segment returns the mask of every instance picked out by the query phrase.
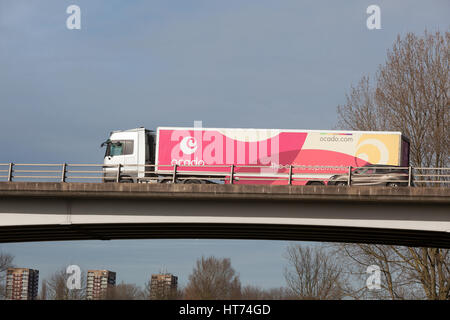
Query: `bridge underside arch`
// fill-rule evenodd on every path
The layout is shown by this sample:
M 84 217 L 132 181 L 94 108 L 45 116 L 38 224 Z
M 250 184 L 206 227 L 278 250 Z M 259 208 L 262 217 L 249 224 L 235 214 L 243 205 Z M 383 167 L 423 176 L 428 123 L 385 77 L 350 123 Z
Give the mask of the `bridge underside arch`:
M 442 233 L 422 231 L 400 230 L 369 228 L 332 227 L 300 225 L 288 225 L 234 224 L 210 224 L 186 223 L 130 224 L 109 224 L 45 225 L 0 227 L 0 243 L 13 242 L 84 240 L 152 239 L 208 239 L 275 240 L 300 241 L 340 242 L 400 245 L 418 247 L 422 246 L 444 248 L 450 248 L 450 234 L 446 232 Z

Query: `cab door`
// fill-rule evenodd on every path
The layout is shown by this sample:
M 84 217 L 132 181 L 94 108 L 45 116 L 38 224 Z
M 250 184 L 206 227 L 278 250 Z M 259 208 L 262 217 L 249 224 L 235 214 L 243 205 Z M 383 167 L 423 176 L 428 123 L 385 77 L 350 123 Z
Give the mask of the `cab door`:
M 120 165 L 120 181 L 131 182 L 136 178 L 137 174 L 136 163 L 137 165 L 137 148 L 135 145 L 136 142 L 134 137 L 120 137 L 116 136 L 109 140 L 104 160 L 105 168 L 105 180 L 112 181 L 110 180 L 117 181 L 118 171 Z
M 118 175 L 118 169 L 119 165 L 123 165 L 125 159 L 123 155 L 123 147 L 120 141 L 116 140 L 112 141 L 113 140 L 108 140 L 106 147 L 106 151 L 104 159 L 104 176 L 105 182 L 117 181 Z

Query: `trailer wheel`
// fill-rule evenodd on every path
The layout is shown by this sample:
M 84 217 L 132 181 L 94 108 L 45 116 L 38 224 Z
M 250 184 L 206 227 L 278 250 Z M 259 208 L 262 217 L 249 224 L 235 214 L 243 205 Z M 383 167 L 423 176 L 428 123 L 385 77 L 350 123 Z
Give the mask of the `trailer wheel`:
M 403 186 L 398 182 L 391 182 L 386 184 L 388 185 L 386 186 L 391 187 L 398 187 Z
M 323 183 L 316 181 L 314 181 L 307 184 L 308 185 L 325 185 Z
M 184 184 L 204 184 L 204 181 L 196 179 L 187 179 L 189 180 L 185 180 Z

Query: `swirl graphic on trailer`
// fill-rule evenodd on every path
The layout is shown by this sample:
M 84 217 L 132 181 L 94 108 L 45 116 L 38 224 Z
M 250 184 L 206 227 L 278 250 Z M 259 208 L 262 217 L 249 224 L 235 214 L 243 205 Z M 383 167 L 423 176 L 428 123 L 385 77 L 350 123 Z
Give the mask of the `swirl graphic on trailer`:
M 400 147 L 400 140 L 398 136 L 390 135 L 381 135 L 363 134 L 356 145 L 355 158 L 356 166 L 362 166 L 367 163 L 385 165 L 399 165 L 398 151 Z
M 389 151 L 384 143 L 377 139 L 368 139 L 358 144 L 357 149 L 355 156 L 356 161 L 358 166 L 358 159 L 362 159 L 366 163 L 376 163 L 384 165 L 388 164 L 389 155 Z
M 197 150 L 198 147 L 195 138 L 194 138 L 190 136 L 185 136 L 180 143 L 180 148 L 181 150 L 184 154 L 189 155 L 193 153 Z

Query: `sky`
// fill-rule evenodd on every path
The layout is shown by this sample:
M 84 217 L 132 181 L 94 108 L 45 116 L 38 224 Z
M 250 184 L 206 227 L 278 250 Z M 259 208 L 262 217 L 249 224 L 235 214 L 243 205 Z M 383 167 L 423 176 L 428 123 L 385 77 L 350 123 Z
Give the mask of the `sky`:
M 449 30 L 449 0 L 348 1 L 270 0 L 144 0 L 140 1 L 100 0 L 94 1 L 82 0 L 0 0 L 0 163 L 102 163 L 104 151 L 99 147 L 111 131 L 141 127 L 153 129 L 159 126 L 192 126 L 195 120 L 203 120 L 203 127 L 311 129 L 334 129 L 337 123 L 336 106 L 345 102 L 345 93 L 364 75 L 374 75 L 398 35 Z M 144 240 L 55 242 L 0 244 L 0 251 L 13 253 L 17 265 L 39 269 L 43 279 L 66 264 L 77 264 L 84 268 L 106 268 L 118 272 L 118 280 L 142 285 L 151 274 L 164 269 L 179 276 L 181 285 L 186 283 L 196 259 L 205 256 L 229 257 L 243 283 L 267 288 L 284 286 L 283 267 L 286 263 L 282 256 L 288 241 L 190 240 Z M 73 3 L 81 8 L 81 30 L 68 30 L 66 8 Z M 381 29 L 368 30 L 366 7 L 377 4 L 381 11 Z

